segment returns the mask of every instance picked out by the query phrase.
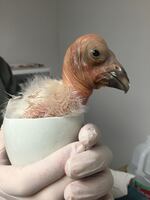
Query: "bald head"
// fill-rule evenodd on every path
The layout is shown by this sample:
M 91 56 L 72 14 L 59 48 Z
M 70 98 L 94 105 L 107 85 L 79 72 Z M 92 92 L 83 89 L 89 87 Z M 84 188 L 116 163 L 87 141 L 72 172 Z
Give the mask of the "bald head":
M 65 56 L 63 70 L 63 81 L 70 85 L 85 98 L 91 94 L 93 89 L 99 88 L 103 86 L 108 86 L 118 88 L 127 91 L 129 86 L 128 81 L 129 83 L 126 73 L 121 65 L 116 58 L 114 54 L 108 47 L 106 41 L 102 37 L 95 34 L 88 34 L 80 37 L 73 42 L 68 49 Z

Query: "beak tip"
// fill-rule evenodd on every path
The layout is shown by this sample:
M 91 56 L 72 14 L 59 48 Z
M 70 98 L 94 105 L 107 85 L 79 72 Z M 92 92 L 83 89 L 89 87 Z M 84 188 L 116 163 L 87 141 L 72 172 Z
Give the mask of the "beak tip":
M 128 77 L 127 74 L 123 68 L 122 69 L 121 71 L 115 71 L 115 76 L 112 70 L 111 74 L 110 72 L 111 76 L 111 77 L 109 81 L 109 87 L 113 87 L 117 89 L 123 90 L 125 94 L 126 93 L 127 93 L 130 87 L 130 82 Z
M 129 86 L 125 88 L 124 91 L 125 94 L 129 91 L 130 87 L 130 85 L 127 85 Z
M 127 94 L 128 90 L 124 90 L 124 93 Z
M 125 93 L 125 94 L 129 91 L 130 87 L 130 83 L 128 78 L 128 82 L 125 86 L 125 91 L 124 89 Z

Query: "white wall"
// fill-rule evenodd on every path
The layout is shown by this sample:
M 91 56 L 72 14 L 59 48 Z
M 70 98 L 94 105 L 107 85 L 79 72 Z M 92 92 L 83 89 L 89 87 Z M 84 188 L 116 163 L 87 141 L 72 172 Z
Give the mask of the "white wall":
M 57 36 L 57 23 L 56 0 L 12 0 L 14 1 L 8 0 L 0 0 L 0 55 L 4 57 L 8 62 L 13 64 L 24 63 L 37 62 L 42 63 L 51 67 L 52 74 L 56 74 L 58 65 L 58 46 L 57 41 L 58 43 Z
M 58 15 L 59 13 L 60 60 L 62 61 L 65 50 L 68 44 L 73 41 L 76 37 L 83 34 L 92 32 L 100 34 L 106 39 L 110 47 L 115 53 L 127 71 L 131 82 L 131 89 L 126 95 L 121 92 L 114 89 L 101 89 L 101 91 L 96 91 L 90 100 L 89 109 L 87 116 L 87 120 L 96 124 L 100 127 L 103 133 L 103 139 L 109 146 L 112 150 L 114 155 L 113 166 L 117 167 L 129 162 L 134 146 L 143 140 L 150 132 L 150 55 L 150 1 L 148 0 L 101 0 L 60 0 L 58 6 L 59 6 Z

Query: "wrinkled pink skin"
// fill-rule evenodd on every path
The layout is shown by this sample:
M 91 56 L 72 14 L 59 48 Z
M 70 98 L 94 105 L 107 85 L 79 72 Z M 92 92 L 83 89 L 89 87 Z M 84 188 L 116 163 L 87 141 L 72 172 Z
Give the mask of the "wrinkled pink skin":
M 94 34 L 90 34 L 79 37 L 67 50 L 64 60 L 63 69 L 63 75 L 62 73 L 64 83 L 71 87 L 76 91 L 78 92 L 78 94 L 82 99 L 85 105 L 88 100 L 88 99 L 92 93 L 93 89 L 97 89 L 103 86 L 108 86 L 108 82 L 110 77 L 108 73 L 116 69 L 116 67 L 121 67 L 120 63 L 117 60 L 115 56 L 111 50 L 108 47 L 104 39 Z M 101 57 L 98 59 L 93 58 L 90 53 L 92 49 L 98 49 L 101 53 Z

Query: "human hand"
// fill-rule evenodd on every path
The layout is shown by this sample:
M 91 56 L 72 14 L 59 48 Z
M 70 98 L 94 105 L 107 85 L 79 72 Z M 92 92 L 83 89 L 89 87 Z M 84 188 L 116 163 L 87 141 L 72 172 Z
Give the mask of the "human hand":
M 0 182 L 1 192 L 0 196 L 7 200 L 11 199 L 26 200 L 44 200 L 51 199 L 55 200 L 70 199 L 84 199 L 88 200 L 97 199 L 112 199 L 107 195 L 111 189 L 112 185 L 112 177 L 110 171 L 107 169 L 109 165 L 112 155 L 110 151 L 107 147 L 98 144 L 98 130 L 94 125 L 88 124 L 82 128 L 79 134 L 79 141 L 70 144 L 60 149 L 54 153 L 42 160 L 24 167 L 17 167 L 9 165 L 5 165 L 8 161 L 6 155 L 4 145 L 1 139 L 1 145 L 2 153 L 0 156 L 1 160 L 0 173 Z

